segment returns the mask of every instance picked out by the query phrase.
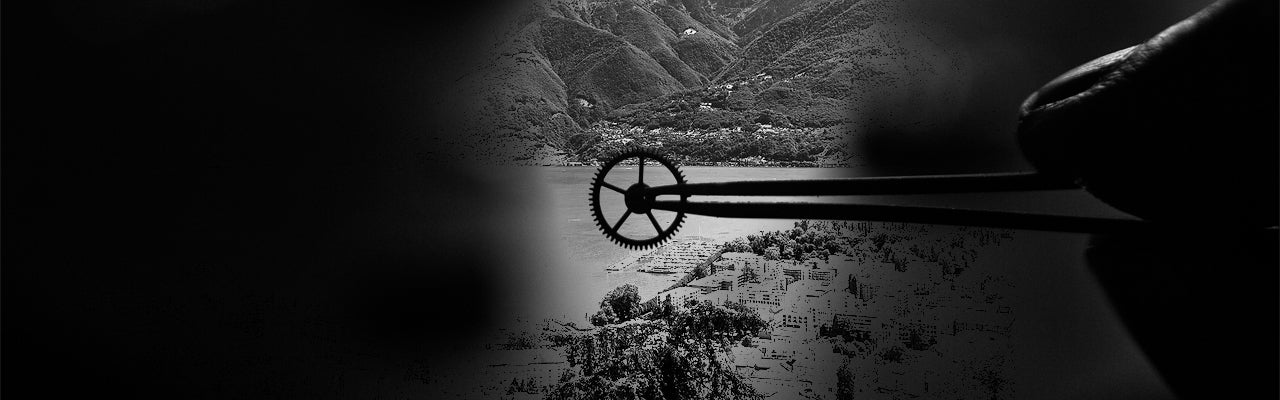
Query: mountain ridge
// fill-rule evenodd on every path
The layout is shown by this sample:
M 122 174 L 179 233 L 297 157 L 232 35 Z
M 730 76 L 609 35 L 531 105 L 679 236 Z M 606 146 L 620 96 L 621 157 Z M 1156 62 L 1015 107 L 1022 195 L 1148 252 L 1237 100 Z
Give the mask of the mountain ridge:
M 490 143 L 513 137 L 517 143 L 499 157 L 536 162 L 550 158 L 574 158 L 582 154 L 577 144 L 595 141 L 578 136 L 601 136 L 600 124 L 692 129 L 758 128 L 761 124 L 783 128 L 819 128 L 846 127 L 862 102 L 922 70 L 946 69 L 946 57 L 914 54 L 926 38 L 886 22 L 896 11 L 888 0 L 538 0 L 512 21 L 490 62 L 469 81 L 479 103 L 474 116 L 487 122 L 478 128 Z M 895 46 L 893 40 L 911 40 L 908 46 Z M 479 148 L 494 149 L 492 143 Z

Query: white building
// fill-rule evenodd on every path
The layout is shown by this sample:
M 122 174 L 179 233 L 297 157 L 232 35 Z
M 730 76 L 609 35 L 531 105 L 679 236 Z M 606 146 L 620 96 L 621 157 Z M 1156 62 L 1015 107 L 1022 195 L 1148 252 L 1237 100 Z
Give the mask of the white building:
M 737 299 L 740 304 L 760 311 L 770 309 L 777 309 L 781 308 L 782 301 L 787 292 L 785 281 L 775 280 L 766 280 L 759 283 L 753 282 L 738 285 L 735 289 Z
M 684 286 L 675 288 L 658 294 L 655 299 L 660 303 L 665 301 L 669 298 L 674 306 L 678 308 L 687 308 L 690 302 L 700 302 L 698 295 L 702 293 L 699 289 Z

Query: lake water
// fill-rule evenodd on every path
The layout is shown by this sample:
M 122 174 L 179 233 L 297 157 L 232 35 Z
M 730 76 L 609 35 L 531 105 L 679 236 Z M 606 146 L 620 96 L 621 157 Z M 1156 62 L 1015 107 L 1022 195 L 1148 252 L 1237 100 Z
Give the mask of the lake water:
M 553 244 L 565 264 L 563 278 L 565 299 L 548 312 L 573 318 L 598 309 L 596 304 L 603 295 L 617 286 L 629 283 L 642 287 L 645 294 L 670 286 L 676 277 L 630 271 L 608 273 L 604 268 L 636 252 L 611 242 L 597 227 L 589 209 L 588 190 L 597 168 L 593 167 L 538 167 L 534 175 L 550 196 L 545 206 L 554 216 L 549 222 L 558 236 Z M 805 179 L 835 178 L 852 176 L 857 172 L 851 169 L 817 168 L 744 168 L 722 167 L 681 167 L 689 182 L 712 182 L 742 180 Z M 722 242 L 765 230 L 790 229 L 794 220 L 732 219 L 689 215 L 674 239 L 696 235 Z M 655 234 L 652 226 L 645 218 L 629 218 L 622 231 L 630 236 L 639 238 Z M 624 206 L 621 198 L 606 190 L 602 199 L 602 207 L 611 220 L 620 215 Z M 617 167 L 609 174 L 608 181 L 624 187 L 634 181 L 635 167 Z M 653 185 L 673 183 L 668 174 L 651 165 L 646 168 L 646 182 Z M 658 211 L 654 214 L 665 226 L 673 217 L 672 213 Z M 765 197 L 754 200 L 771 200 Z
M 595 311 L 600 298 L 615 287 L 629 283 L 638 285 L 646 296 L 671 285 L 676 277 L 629 271 L 608 273 L 604 268 L 637 252 L 612 243 L 597 227 L 589 209 L 588 191 L 597 167 L 530 167 L 521 169 L 520 192 L 529 194 L 531 200 L 521 213 L 529 222 L 530 236 L 536 236 L 540 245 L 531 246 L 522 254 L 543 264 L 533 278 L 540 289 L 533 297 L 537 300 L 518 308 L 518 313 L 527 318 L 553 317 L 579 319 L 586 313 Z M 855 198 L 862 203 L 949 206 L 1116 217 L 1123 215 L 1102 205 L 1083 192 L 1058 192 L 1036 193 L 976 194 L 919 197 L 905 196 L 862 196 Z M 851 168 L 754 168 L 732 167 L 681 167 L 690 183 L 750 180 L 828 179 L 872 175 L 870 171 Z M 792 228 L 794 220 L 721 218 L 689 215 L 674 239 L 697 235 L 717 241 L 725 241 L 759 232 Z M 654 227 L 642 216 L 628 219 L 622 232 L 631 237 L 652 237 Z M 621 196 L 606 189 L 602 191 L 602 207 L 611 222 L 625 209 Z M 606 177 L 608 182 L 624 188 L 636 180 L 636 167 L 618 166 Z M 655 165 L 646 166 L 645 183 L 655 185 L 674 183 L 669 174 Z M 672 213 L 657 211 L 654 215 L 665 225 L 674 217 Z M 849 201 L 855 197 L 828 197 L 820 200 L 827 202 Z M 779 201 L 783 198 L 751 197 L 751 201 Z M 727 199 L 705 196 L 695 199 L 701 201 Z M 817 200 L 789 198 L 784 200 Z

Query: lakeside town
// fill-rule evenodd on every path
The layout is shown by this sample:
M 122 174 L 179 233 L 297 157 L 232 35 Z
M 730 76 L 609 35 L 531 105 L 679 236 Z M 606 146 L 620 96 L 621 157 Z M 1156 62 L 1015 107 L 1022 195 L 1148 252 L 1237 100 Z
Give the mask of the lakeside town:
M 603 335 L 618 343 L 609 347 L 627 347 L 627 340 L 674 332 L 655 330 L 626 340 L 627 335 L 664 315 L 699 314 L 712 305 L 723 305 L 761 322 L 709 361 L 723 360 L 725 373 L 739 378 L 753 389 L 740 398 L 798 399 L 893 398 L 935 397 L 941 393 L 977 393 L 988 398 L 1012 398 L 1005 368 L 1011 349 L 1014 310 L 1003 301 L 1012 285 L 982 270 L 982 253 L 1012 238 L 1012 232 L 973 228 L 855 222 L 803 222 L 790 231 L 764 233 L 724 242 L 689 236 L 606 267 L 609 271 L 635 271 L 672 276 L 674 284 L 656 294 L 640 293 L 632 284 L 620 287 L 601 301 L 602 311 L 589 322 L 544 320 L 525 330 L 505 331 L 490 348 L 501 361 L 489 365 L 495 380 L 481 392 L 490 398 L 566 398 L 564 390 L 600 368 L 583 359 L 582 342 L 598 347 Z M 630 316 L 616 306 L 625 295 L 637 302 Z
M 738 167 L 764 167 L 787 168 L 847 168 L 851 165 L 847 162 L 794 161 L 781 161 L 769 159 L 761 156 L 755 156 L 723 161 L 690 160 L 681 163 L 682 166 Z M 598 167 L 603 164 L 599 160 L 583 161 L 575 161 L 562 158 L 558 163 L 544 162 L 540 166 L 585 167 L 583 166 Z M 634 163 L 624 163 L 619 165 L 634 165 Z

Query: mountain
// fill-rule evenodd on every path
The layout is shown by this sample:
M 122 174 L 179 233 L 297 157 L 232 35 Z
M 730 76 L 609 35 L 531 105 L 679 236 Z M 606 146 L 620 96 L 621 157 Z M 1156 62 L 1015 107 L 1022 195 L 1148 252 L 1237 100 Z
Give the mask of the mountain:
M 794 14 L 813 0 L 768 0 L 749 5 L 744 5 L 740 9 L 738 21 L 734 25 L 734 32 L 748 41 L 755 38 L 760 33 L 777 22 Z
M 740 51 L 728 26 L 709 10 L 705 0 L 665 1 L 611 0 L 607 1 L 540 0 L 504 19 L 505 24 L 495 28 L 500 39 L 478 71 L 462 79 L 462 90 L 473 94 L 459 112 L 484 123 L 471 127 L 477 137 L 475 148 L 491 158 L 513 157 L 519 161 L 536 161 L 563 146 L 567 139 L 604 114 L 616 108 L 673 93 L 705 87 L 719 70 L 730 63 Z
M 494 30 L 498 39 L 481 67 L 463 80 L 468 97 L 461 113 L 482 123 L 474 127 L 477 151 L 490 153 L 493 158 L 535 163 L 577 151 L 582 143 L 591 143 L 592 127 L 602 122 L 654 128 L 703 129 L 739 128 L 749 125 L 776 125 L 787 128 L 826 128 L 845 124 L 867 104 L 883 104 L 883 97 L 915 93 L 902 88 L 920 76 L 956 69 L 955 59 L 919 31 L 893 23 L 898 2 L 887 0 L 538 0 L 514 13 Z
M 838 120 L 848 120 L 850 115 L 867 111 L 866 106 L 883 103 L 886 96 L 914 95 L 926 93 L 917 86 L 931 78 L 950 74 L 962 68 L 963 57 L 950 53 L 945 47 L 933 42 L 924 29 L 906 24 L 900 18 L 901 2 L 885 0 L 809 0 L 804 2 L 772 0 L 765 7 L 778 1 L 777 8 L 762 7 L 752 14 L 779 18 L 746 34 L 755 38 L 745 45 L 739 58 L 719 72 L 715 81 L 729 83 L 750 81 L 753 77 L 770 76 L 775 83 L 760 95 L 770 97 L 762 107 L 794 112 L 805 109 L 824 126 Z M 744 23 L 756 20 L 749 17 Z

